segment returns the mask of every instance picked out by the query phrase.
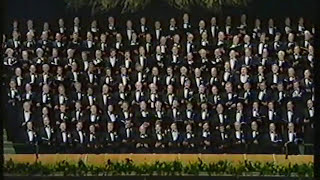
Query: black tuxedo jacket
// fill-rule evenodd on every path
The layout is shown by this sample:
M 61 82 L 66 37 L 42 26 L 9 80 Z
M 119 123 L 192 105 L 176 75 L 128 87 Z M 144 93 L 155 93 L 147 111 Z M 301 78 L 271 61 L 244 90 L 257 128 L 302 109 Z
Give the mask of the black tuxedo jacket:
M 128 133 L 127 132 L 127 128 L 121 127 L 119 130 L 120 139 L 122 140 L 126 140 L 128 144 L 129 143 L 133 143 L 136 138 L 138 134 L 137 130 L 133 127 L 129 128 Z
M 20 49 L 22 45 L 21 41 L 20 40 L 16 40 L 16 43 L 17 41 L 17 45 L 16 47 L 14 42 L 15 40 L 11 39 L 10 38 L 7 42 L 7 47 L 9 48 L 16 49 Z
M 247 131 L 246 134 L 246 143 L 250 144 L 254 143 L 252 142 L 256 140 L 258 141 L 258 144 L 260 144 L 261 139 L 264 134 L 262 132 L 258 131 L 256 131 L 256 134 L 254 138 L 253 135 L 253 129 L 252 131 L 251 129 Z
M 235 144 L 237 142 L 241 142 L 241 144 L 245 144 L 246 142 L 246 135 L 242 130 L 240 133 L 240 138 L 237 138 L 236 136 L 236 132 L 235 130 L 231 130 L 230 135 L 232 143 L 233 144 Z
M 87 141 L 87 137 L 85 131 L 83 130 L 81 130 L 83 135 L 83 142 L 81 143 L 79 132 L 78 130 L 75 130 L 71 133 L 72 143 L 77 146 L 81 145 L 79 146 L 83 146 L 85 145 Z
M 181 143 L 183 140 L 183 133 L 182 132 L 178 132 L 178 136 L 176 140 L 173 139 L 172 132 L 169 130 L 167 133 L 167 142 L 171 142 L 171 143 L 176 145 Z
M 43 95 L 44 95 L 41 91 L 39 94 L 38 92 L 37 99 L 37 103 L 40 103 L 41 106 L 53 105 L 54 99 L 53 101 L 53 96 L 51 94 L 47 94 L 46 97 L 45 101 L 43 101 Z
M 53 142 L 55 133 L 53 128 L 52 127 L 48 127 L 50 132 L 48 133 L 47 134 L 46 128 L 45 126 L 41 126 L 39 129 L 38 133 L 38 137 L 41 144 L 48 144 L 48 143 L 52 144 Z
M 89 99 L 90 95 L 86 94 L 83 99 L 83 106 L 85 107 L 90 106 L 90 100 Z M 92 99 L 93 103 L 92 101 L 93 104 L 91 105 L 97 105 L 98 103 L 98 99 L 97 95 L 92 94 L 91 97 L 92 95 Z
M 33 145 L 37 142 L 39 142 L 39 140 L 37 132 L 35 130 L 31 130 L 33 138 L 32 141 L 30 141 L 28 131 L 30 130 L 24 130 L 23 134 L 22 135 L 22 141 L 27 144 Z
M 58 130 L 55 135 L 55 141 L 56 145 L 61 146 L 69 146 L 72 142 L 72 140 L 71 133 L 67 131 L 65 131 L 66 133 L 66 142 L 63 142 L 63 132 L 60 130 Z
M 117 131 L 114 131 L 110 132 L 104 132 L 103 139 L 104 139 L 103 141 L 105 145 L 112 144 L 110 145 L 114 144 L 118 144 L 120 142 L 121 138 L 118 132 Z M 112 142 L 111 133 L 115 134 L 114 135 L 114 138 Z

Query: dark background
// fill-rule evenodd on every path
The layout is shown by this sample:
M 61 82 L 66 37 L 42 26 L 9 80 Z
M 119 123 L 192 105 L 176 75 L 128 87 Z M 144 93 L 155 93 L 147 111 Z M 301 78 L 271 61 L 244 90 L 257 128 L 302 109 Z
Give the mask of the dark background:
M 306 25 L 310 24 L 310 21 L 315 20 L 316 4 L 315 5 L 316 0 L 253 0 L 247 7 L 243 8 L 235 7 L 223 7 L 223 13 L 218 15 L 219 14 L 197 7 L 193 7 L 191 12 L 189 12 L 191 16 L 191 20 L 197 20 L 201 17 L 206 17 L 205 19 L 211 18 L 211 16 L 216 15 L 220 21 L 224 21 L 226 15 L 230 15 L 233 17 L 233 21 L 239 21 L 239 15 L 245 12 L 248 16 L 248 21 L 250 21 L 254 18 L 258 17 L 265 21 L 262 22 L 266 24 L 266 18 L 273 17 L 276 23 L 279 24 L 283 22 L 284 18 L 288 16 L 291 17 L 294 23 L 298 17 L 303 16 L 306 22 Z M 12 26 L 12 19 L 19 19 L 21 29 L 26 25 L 26 20 L 33 19 L 36 28 L 37 23 L 41 23 L 40 27 L 42 28 L 43 21 L 48 21 L 51 25 L 56 25 L 58 18 L 63 17 L 68 25 L 68 23 L 72 23 L 72 18 L 69 17 L 79 16 L 82 23 L 88 20 L 94 19 L 90 15 L 90 8 L 84 8 L 76 14 L 71 12 L 70 10 L 66 10 L 66 3 L 62 0 L 5 0 L 3 6 L 8 8 L 5 10 L 4 23 L 5 31 Z M 108 15 L 112 15 L 116 17 L 116 19 L 122 18 L 133 17 L 137 18 L 143 15 L 149 18 L 156 18 L 160 20 L 165 20 L 166 23 L 170 17 L 175 17 L 181 19 L 182 15 L 184 12 L 169 6 L 161 0 L 153 0 L 145 9 L 132 14 L 131 13 L 121 14 L 120 15 L 121 9 L 116 8 L 106 13 L 95 16 L 98 20 L 100 25 L 105 22 Z

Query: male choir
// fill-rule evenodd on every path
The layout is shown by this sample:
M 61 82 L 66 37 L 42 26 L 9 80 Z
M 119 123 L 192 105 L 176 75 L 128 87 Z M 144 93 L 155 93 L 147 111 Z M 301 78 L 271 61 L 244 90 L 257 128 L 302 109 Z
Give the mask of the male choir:
M 175 18 L 171 18 L 168 23 L 142 17 L 139 21 L 127 20 L 122 24 L 110 16 L 107 20 L 107 24 L 93 20 L 87 29 L 77 16 L 69 28 L 63 19 L 59 19 L 57 28 L 53 28 L 45 21 L 42 29 L 35 31 L 32 20 L 28 21 L 26 31 L 20 29 L 16 20 L 13 24 L 13 30 L 2 44 L 6 57 L 2 60 L 5 67 L 4 79 L 8 90 L 5 97 L 7 117 L 5 121 L 9 140 L 26 145 L 19 153 L 34 153 L 36 144 L 40 153 L 278 153 L 301 154 L 300 145 L 313 143 L 314 119 L 314 84 L 312 75 L 314 64 L 313 29 L 305 24 L 301 17 L 296 25 L 287 17 L 284 22 L 276 22 L 271 18 L 265 23 L 256 18 L 253 23 L 247 22 L 245 14 L 241 16 L 241 23 L 236 25 L 229 15 L 223 24 L 219 24 L 216 17 L 200 20 L 198 24 L 191 24 L 189 15 L 184 13 L 181 23 Z M 306 148 L 304 153 L 312 153 L 312 148 Z

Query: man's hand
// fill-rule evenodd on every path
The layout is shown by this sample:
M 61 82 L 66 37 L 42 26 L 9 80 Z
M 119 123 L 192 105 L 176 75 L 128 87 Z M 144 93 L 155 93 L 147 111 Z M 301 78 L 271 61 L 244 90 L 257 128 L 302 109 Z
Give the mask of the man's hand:
M 205 140 L 204 143 L 205 145 L 210 146 L 211 144 L 209 141 Z

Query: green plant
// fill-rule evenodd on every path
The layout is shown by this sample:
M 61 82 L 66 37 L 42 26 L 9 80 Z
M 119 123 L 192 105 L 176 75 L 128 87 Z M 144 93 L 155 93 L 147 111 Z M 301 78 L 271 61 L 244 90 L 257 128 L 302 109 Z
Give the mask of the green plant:
M 11 160 L 6 161 L 3 167 L 5 173 L 11 174 L 32 175 L 38 174 L 43 175 L 51 175 L 63 173 L 64 176 L 70 176 L 74 175 L 85 176 L 90 174 L 95 176 L 100 175 L 104 176 L 107 175 L 126 175 L 130 174 L 143 175 L 154 175 L 154 174 L 167 176 L 180 175 L 197 175 L 205 173 L 210 176 L 215 175 L 231 175 L 235 176 L 244 175 L 249 175 L 254 172 L 258 172 L 262 175 L 269 175 L 292 176 L 296 174 L 300 177 L 313 177 L 313 163 L 303 164 L 298 164 L 280 165 L 273 162 L 258 162 L 246 161 L 235 164 L 229 161 L 221 161 L 209 163 L 205 163 L 200 159 L 195 162 L 190 162 L 185 164 L 180 161 L 164 162 L 157 161 L 150 163 L 136 164 L 130 158 L 123 161 L 115 162 L 108 160 L 104 166 L 94 165 L 89 165 L 81 160 L 76 163 L 70 163 L 66 161 L 58 162 L 54 164 L 42 164 L 41 162 L 29 163 L 17 163 Z

